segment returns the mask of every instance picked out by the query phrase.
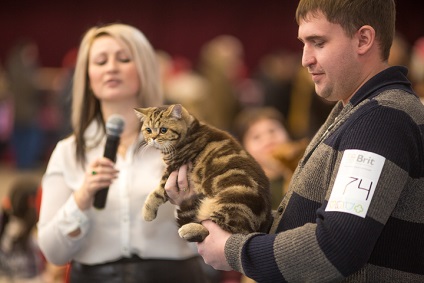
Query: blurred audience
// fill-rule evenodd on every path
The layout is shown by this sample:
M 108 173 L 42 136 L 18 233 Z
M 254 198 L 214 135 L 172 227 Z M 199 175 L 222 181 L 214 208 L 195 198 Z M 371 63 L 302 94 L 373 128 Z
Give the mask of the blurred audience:
M 6 62 L 6 70 L 8 75 L 11 93 L 13 98 L 14 110 L 14 123 L 12 139 L 11 143 L 16 161 L 16 165 L 19 170 L 30 169 L 34 169 L 39 165 L 42 142 L 42 134 L 38 118 L 40 114 L 42 95 L 39 83 L 39 72 L 40 66 L 38 45 L 33 41 L 29 39 L 24 39 L 17 42 L 8 55 Z
M 246 68 L 244 62 L 244 48 L 240 40 L 233 36 L 227 35 L 219 35 L 203 45 L 200 51 L 198 66 L 198 72 L 207 81 L 207 96 L 203 104 L 208 106 L 201 109 L 205 115 L 205 121 L 214 126 L 224 130 L 230 130 L 234 119 L 241 107 L 238 97 L 238 88 L 239 84 L 245 76 Z

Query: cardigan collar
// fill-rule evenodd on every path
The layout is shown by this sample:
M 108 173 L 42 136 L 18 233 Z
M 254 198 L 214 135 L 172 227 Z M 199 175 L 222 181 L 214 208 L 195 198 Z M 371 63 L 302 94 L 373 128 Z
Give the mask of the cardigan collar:
M 350 101 L 351 105 L 355 106 L 361 102 L 366 99 L 370 99 L 374 97 L 383 91 L 391 89 L 400 89 L 410 93 L 414 93 L 410 82 L 407 77 L 408 71 L 406 67 L 400 66 L 393 66 L 384 70 L 377 74 L 365 83 L 353 96 Z

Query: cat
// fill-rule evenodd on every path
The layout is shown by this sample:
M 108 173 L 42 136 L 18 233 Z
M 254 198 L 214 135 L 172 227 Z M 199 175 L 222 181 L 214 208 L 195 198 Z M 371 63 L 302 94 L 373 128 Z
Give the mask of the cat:
M 177 213 L 178 232 L 180 237 L 190 242 L 201 242 L 210 233 L 200 222 L 209 218 L 223 229 L 232 233 L 267 232 L 271 221 L 271 209 L 269 181 L 262 168 L 242 147 L 239 142 L 228 133 L 201 122 L 192 115 L 180 104 L 166 106 L 134 109 L 142 124 L 141 129 L 145 139 L 144 146 L 153 146 L 160 150 L 167 167 L 157 188 L 149 194 L 143 208 L 143 216 L 146 221 L 151 221 L 156 218 L 159 207 L 168 200 L 164 186 L 171 172 L 188 163 L 192 164 L 187 174 L 190 186 L 196 193 L 194 197 L 184 201 L 180 206 Z

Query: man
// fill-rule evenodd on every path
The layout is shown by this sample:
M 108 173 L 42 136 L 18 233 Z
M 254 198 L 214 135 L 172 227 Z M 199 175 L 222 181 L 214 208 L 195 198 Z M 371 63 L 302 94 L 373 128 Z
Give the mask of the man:
M 211 233 L 197 248 L 207 263 L 218 269 L 240 271 L 258 282 L 404 282 L 424 282 L 424 166 L 424 109 L 406 77 L 407 71 L 404 67 L 390 67 L 387 62 L 395 28 L 395 5 L 393 0 L 301 0 L 296 12 L 296 18 L 299 25 L 298 38 L 304 45 L 302 63 L 308 70 L 315 84 L 316 94 L 330 101 L 338 101 L 325 123 L 311 142 L 293 177 L 287 197 L 283 199 L 277 211 L 270 234 L 231 235 L 209 220 L 201 222 Z M 178 184 L 185 187 L 184 170 L 174 173 L 169 180 L 168 194 L 177 203 L 186 196 L 177 196 L 175 183 L 179 173 Z

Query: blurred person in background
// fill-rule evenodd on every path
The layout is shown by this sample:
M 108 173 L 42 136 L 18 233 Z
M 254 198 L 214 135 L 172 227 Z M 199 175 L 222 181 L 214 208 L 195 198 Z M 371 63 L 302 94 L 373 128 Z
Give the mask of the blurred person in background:
M 397 65 L 401 66 L 410 67 L 411 60 L 411 56 L 412 48 L 408 41 L 405 38 L 400 32 L 396 32 L 393 41 L 390 51 L 388 62 L 391 66 L 395 66 Z
M 2 278 L 8 282 L 23 283 L 30 283 L 43 282 L 44 260 L 38 246 L 36 239 L 36 225 L 38 218 L 36 207 L 36 197 L 39 184 L 39 179 L 25 177 L 17 180 L 12 184 L 7 196 L 3 199 L 1 206 L 0 239 L 0 283 Z
M 296 53 L 285 50 L 279 50 L 265 55 L 260 58 L 257 71 L 255 73 L 254 77 L 260 85 L 263 91 L 263 106 L 275 107 L 283 116 L 283 118 L 287 121 L 289 113 L 292 97 L 291 99 L 293 85 L 298 71 L 301 67 L 299 55 Z
M 203 108 L 205 117 L 204 121 L 214 126 L 223 130 L 230 131 L 235 117 L 241 108 L 238 94 L 240 81 L 245 78 L 246 67 L 243 60 L 244 56 L 244 48 L 240 40 L 233 36 L 227 35 L 219 35 L 203 45 L 200 51 L 199 60 L 197 70 L 206 82 L 206 98 L 203 103 L 208 106 Z
M 270 181 L 272 197 L 272 206 L 274 210 L 278 208 L 282 198 L 286 194 L 289 181 L 293 172 L 295 167 L 303 152 L 303 150 L 294 148 L 295 144 L 285 127 L 283 115 L 275 108 L 271 107 L 259 107 L 255 108 L 247 108 L 241 111 L 235 120 L 233 132 L 246 150 L 251 154 L 264 170 Z M 285 160 L 280 156 L 276 155 L 286 149 Z M 289 162 L 293 159 L 297 159 L 293 161 L 296 165 L 292 166 Z
M 10 147 L 10 141 L 12 133 L 13 125 L 13 105 L 12 96 L 9 87 L 9 83 L 7 75 L 2 65 L 0 65 L 0 163 L 5 163 L 5 159 L 6 152 Z
M 40 88 L 39 74 L 40 66 L 38 44 L 30 39 L 22 39 L 15 44 L 6 58 L 6 68 L 11 94 L 13 98 L 14 114 L 14 123 L 11 143 L 16 162 L 16 167 L 21 170 L 34 169 L 40 165 L 43 149 L 43 137 L 41 128 L 38 120 L 40 113 L 42 97 L 43 94 Z
M 411 58 L 410 56 L 410 61 L 411 75 L 410 73 L 412 83 L 415 90 L 420 98 L 421 101 L 424 105 L 424 36 L 417 39 L 414 43 L 412 47 Z

